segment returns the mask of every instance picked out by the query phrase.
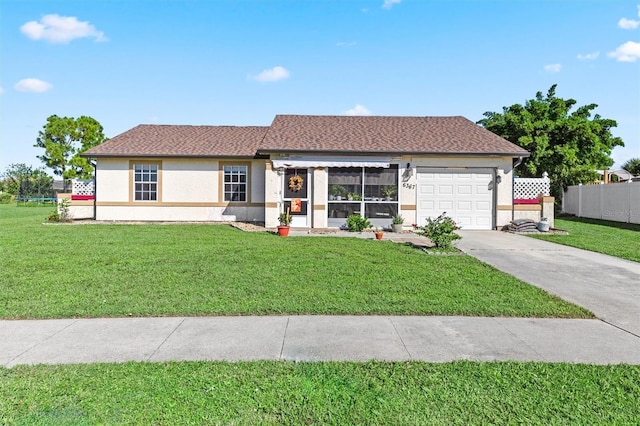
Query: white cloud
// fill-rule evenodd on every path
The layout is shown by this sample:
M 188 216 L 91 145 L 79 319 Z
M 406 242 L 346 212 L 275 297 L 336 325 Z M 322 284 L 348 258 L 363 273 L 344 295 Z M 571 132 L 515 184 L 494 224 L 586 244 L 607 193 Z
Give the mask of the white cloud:
M 344 112 L 344 115 L 351 116 L 368 116 L 372 114 L 372 112 L 364 106 L 357 103 L 355 107 Z
M 14 85 L 14 89 L 21 92 L 42 93 L 50 90 L 53 86 L 49 83 L 45 81 L 33 78 L 27 78 L 20 81 Z
M 108 41 L 103 32 L 99 31 L 87 21 L 78 21 L 77 17 L 67 16 L 60 16 L 56 14 L 50 14 L 42 17 L 40 21 L 31 21 L 26 23 L 20 27 L 21 32 L 31 39 L 36 40 L 45 40 L 52 43 L 67 43 L 75 39 L 82 38 L 93 38 L 99 42 Z
M 562 65 L 560 64 L 549 64 L 544 67 L 544 69 L 547 71 L 553 73 L 557 73 L 561 71 L 562 67 Z
M 621 18 L 618 23 L 618 27 L 629 30 L 638 28 L 640 25 L 640 21 L 633 20 L 631 19 Z
M 631 41 L 629 41 L 619 46 L 615 51 L 608 53 L 608 56 L 614 58 L 620 62 L 634 62 L 640 58 L 640 43 Z
M 381 8 L 390 9 L 392 8 L 394 4 L 398 4 L 403 0 L 384 0 L 384 2 Z
M 0 95 L 4 93 L 4 89 L 0 86 Z
M 285 68 L 281 66 L 276 66 L 271 69 L 267 69 L 263 71 L 259 74 L 253 78 L 260 82 L 273 82 L 281 80 L 286 79 L 290 76 L 290 72 Z
M 577 57 L 580 60 L 585 61 L 590 60 L 594 60 L 598 58 L 600 53 L 601 52 L 594 52 L 592 53 L 582 54 L 578 54 Z

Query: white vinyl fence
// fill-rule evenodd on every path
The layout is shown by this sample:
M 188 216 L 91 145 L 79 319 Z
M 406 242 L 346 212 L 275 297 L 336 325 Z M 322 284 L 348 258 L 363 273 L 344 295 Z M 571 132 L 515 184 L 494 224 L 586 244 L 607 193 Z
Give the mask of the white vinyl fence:
M 640 223 L 640 181 L 631 183 L 620 183 L 570 186 L 564 194 L 562 201 L 562 208 L 563 212 L 583 217 L 630 223 Z

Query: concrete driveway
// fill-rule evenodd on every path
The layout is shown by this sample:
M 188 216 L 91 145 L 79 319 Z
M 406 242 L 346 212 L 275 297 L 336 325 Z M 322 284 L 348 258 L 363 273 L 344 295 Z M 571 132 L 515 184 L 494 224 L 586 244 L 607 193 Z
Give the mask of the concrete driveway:
M 525 236 L 499 231 L 468 231 L 460 230 L 462 238 L 457 245 L 464 252 L 507 273 L 569 301 L 591 310 L 596 316 L 604 321 L 640 337 L 640 263 L 539 240 Z

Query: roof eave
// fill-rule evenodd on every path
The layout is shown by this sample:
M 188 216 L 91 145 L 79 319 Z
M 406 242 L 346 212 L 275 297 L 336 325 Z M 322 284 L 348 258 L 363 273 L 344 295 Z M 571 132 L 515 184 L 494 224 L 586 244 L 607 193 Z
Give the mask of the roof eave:
M 244 155 L 231 155 L 233 154 L 223 155 L 222 154 L 214 155 L 174 154 L 154 154 L 150 153 L 146 154 L 127 154 L 119 153 L 97 154 L 89 154 L 83 153 L 79 156 L 86 158 L 235 158 L 248 159 L 261 158 L 260 154 Z
M 530 153 L 526 151 L 518 152 L 458 152 L 436 151 L 359 151 L 337 150 L 298 150 L 276 149 L 264 149 L 258 151 L 258 154 L 266 155 L 273 154 L 333 154 L 338 155 L 342 154 L 357 155 L 390 155 L 394 156 L 403 155 L 439 155 L 472 156 L 483 156 L 522 157 L 529 157 Z

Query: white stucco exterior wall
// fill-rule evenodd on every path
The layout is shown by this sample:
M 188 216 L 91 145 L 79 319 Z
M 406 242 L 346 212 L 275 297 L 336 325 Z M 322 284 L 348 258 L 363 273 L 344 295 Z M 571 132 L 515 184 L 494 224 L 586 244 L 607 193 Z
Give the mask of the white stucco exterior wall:
M 162 161 L 162 202 L 208 202 L 210 203 L 218 201 L 218 162 L 210 159 L 171 159 Z
M 122 159 L 102 158 L 97 161 L 96 170 L 96 193 L 97 201 L 124 202 L 129 202 L 129 163 L 128 159 Z
M 264 222 L 264 186 L 265 160 L 233 159 L 179 158 L 145 159 L 134 160 L 127 158 L 100 158 L 97 163 L 96 220 L 128 221 L 239 221 Z M 158 202 L 134 201 L 131 165 L 137 161 L 144 162 L 156 162 L 160 164 Z M 220 164 L 239 164 L 249 166 L 248 202 L 223 202 Z
M 328 183 L 328 174 L 326 168 L 316 168 L 312 170 L 313 182 L 313 191 L 310 202 L 312 209 L 312 227 L 317 228 L 326 228 L 328 219 L 327 218 Z
M 264 181 L 264 202 L 265 206 L 264 213 L 266 227 L 275 227 L 279 225 L 278 216 L 280 212 L 281 194 L 281 186 L 282 188 L 281 178 L 277 170 L 272 168 L 272 164 L 270 160 L 265 166 Z

